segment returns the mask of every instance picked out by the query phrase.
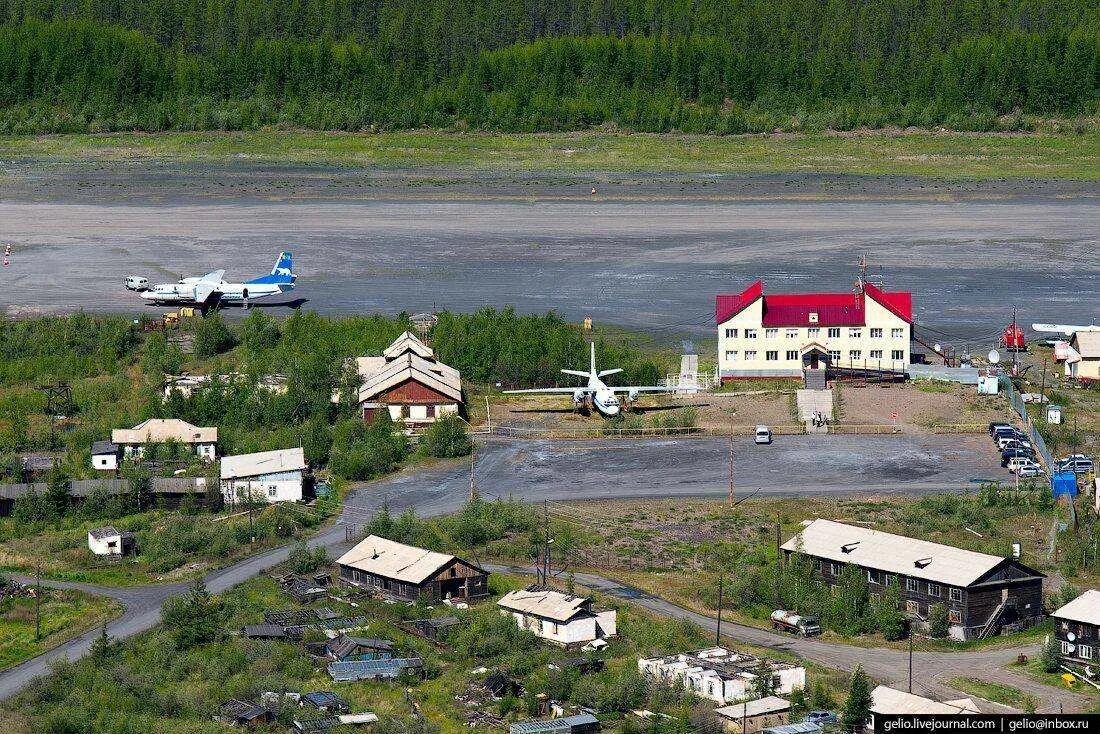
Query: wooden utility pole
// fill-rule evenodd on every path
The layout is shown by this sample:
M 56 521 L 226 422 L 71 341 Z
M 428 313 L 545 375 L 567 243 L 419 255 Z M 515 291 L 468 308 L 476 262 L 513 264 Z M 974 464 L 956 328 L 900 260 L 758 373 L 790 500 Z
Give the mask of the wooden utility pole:
M 470 459 L 469 492 L 469 500 L 474 500 L 477 494 L 475 479 L 475 474 L 476 452 L 472 452 Z
M 717 624 L 715 642 L 716 647 L 721 645 L 721 632 L 722 620 L 723 598 L 723 577 L 720 573 L 718 580 Z
M 775 578 L 775 609 L 782 608 L 781 591 L 781 561 L 782 557 L 781 546 L 781 525 L 779 512 L 777 512 L 775 522 L 776 565 Z
M 41 615 L 40 611 L 41 601 L 41 560 L 36 563 L 36 578 L 35 601 L 35 641 L 41 640 Z
M 909 632 L 908 649 L 908 692 L 912 694 L 913 670 L 913 632 L 911 628 Z
M 732 507 L 735 501 L 734 474 L 734 441 L 733 428 L 731 424 L 729 440 L 729 451 L 728 460 L 729 464 L 728 471 L 728 495 L 727 499 L 728 505 Z

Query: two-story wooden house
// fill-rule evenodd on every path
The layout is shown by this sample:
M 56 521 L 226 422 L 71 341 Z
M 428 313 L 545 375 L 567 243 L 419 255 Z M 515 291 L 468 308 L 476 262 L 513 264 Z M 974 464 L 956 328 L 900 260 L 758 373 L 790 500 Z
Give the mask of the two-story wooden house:
M 1100 666 L 1100 590 L 1090 589 L 1052 613 L 1055 636 L 1059 643 L 1063 661 L 1072 666 Z
M 817 519 L 807 524 L 802 531 L 781 547 L 787 559 L 798 552 L 812 560 L 815 571 L 824 583 L 834 585 L 849 564 L 858 567 L 868 583 L 871 594 L 881 594 L 890 586 L 898 586 L 906 614 L 918 625 L 926 626 L 931 608 L 940 603 L 947 609 L 950 638 L 961 640 L 980 638 L 1008 629 L 1020 629 L 1042 619 L 1042 574 L 1021 563 L 1017 558 L 996 556 L 823 519 Z

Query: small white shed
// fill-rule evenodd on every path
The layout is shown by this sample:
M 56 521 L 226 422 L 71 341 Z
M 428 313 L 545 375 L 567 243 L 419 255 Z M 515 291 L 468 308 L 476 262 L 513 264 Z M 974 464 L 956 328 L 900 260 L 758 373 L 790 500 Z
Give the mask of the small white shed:
M 1047 406 L 1046 417 L 1047 423 L 1051 425 L 1060 425 L 1063 421 L 1063 408 L 1059 405 L 1051 404 Z
M 120 451 L 119 446 L 110 441 L 95 441 L 91 447 L 91 456 L 92 468 L 98 471 L 116 471 L 118 468 L 118 459 Z
M 111 526 L 91 529 L 88 533 L 88 547 L 93 554 L 99 556 L 121 556 L 131 554 L 134 549 L 134 534 L 127 531 L 121 531 Z

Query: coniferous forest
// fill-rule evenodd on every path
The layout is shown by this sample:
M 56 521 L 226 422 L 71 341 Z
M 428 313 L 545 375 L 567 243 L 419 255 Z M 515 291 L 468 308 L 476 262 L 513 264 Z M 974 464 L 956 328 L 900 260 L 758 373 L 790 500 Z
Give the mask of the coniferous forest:
M 610 124 L 635 130 L 721 133 L 895 125 L 942 126 L 963 130 L 1010 129 L 1026 125 L 1025 118 L 1095 116 L 1100 95 L 1100 6 L 1090 0 L 543 0 L 271 0 L 0 0 L 0 132 L 17 133 L 140 130 L 252 129 L 270 125 L 355 130 L 432 126 L 512 131 L 568 130 Z

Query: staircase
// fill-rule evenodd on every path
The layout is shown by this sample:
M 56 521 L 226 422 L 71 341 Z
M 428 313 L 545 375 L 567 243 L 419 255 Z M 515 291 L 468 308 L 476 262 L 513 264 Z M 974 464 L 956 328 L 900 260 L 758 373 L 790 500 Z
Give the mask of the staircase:
M 826 389 L 801 389 L 796 392 L 796 401 L 800 420 L 804 423 L 807 434 L 824 434 L 828 432 L 828 423 L 833 417 L 833 391 Z
M 1000 618 L 1007 606 L 1008 600 L 1003 598 L 1001 603 L 997 606 L 980 630 L 978 632 L 976 639 L 985 639 L 990 633 L 994 626 Z

